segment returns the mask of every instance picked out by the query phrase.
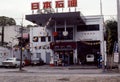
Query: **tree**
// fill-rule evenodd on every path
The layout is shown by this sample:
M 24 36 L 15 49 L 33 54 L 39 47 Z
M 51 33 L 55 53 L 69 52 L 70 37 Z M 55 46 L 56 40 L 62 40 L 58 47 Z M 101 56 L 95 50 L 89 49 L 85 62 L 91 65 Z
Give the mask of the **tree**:
M 117 21 L 115 20 L 107 20 L 105 23 L 106 30 L 106 34 L 107 46 L 107 51 L 108 55 L 112 55 L 113 51 L 114 43 L 116 41 L 118 41 L 117 35 L 118 37 L 117 28 Z
M 2 26 L 2 34 L 1 32 L 2 37 L 1 41 L 2 47 L 4 43 L 4 27 L 10 25 L 16 25 L 16 23 L 14 19 L 13 18 L 5 17 L 6 16 L 1 16 L 0 19 L 0 26 Z

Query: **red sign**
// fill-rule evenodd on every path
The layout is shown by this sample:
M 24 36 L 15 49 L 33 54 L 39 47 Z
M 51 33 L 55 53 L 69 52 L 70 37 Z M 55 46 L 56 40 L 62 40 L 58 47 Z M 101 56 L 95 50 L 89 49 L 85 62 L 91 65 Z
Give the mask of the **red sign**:
M 77 0 L 68 0 L 68 7 L 77 7 Z
M 64 6 L 64 0 L 57 0 L 56 3 L 56 8 L 63 8 Z
M 24 39 L 28 39 L 28 33 L 23 33 L 23 37 Z
M 44 7 L 43 5 L 44 10 L 45 9 L 50 8 L 53 8 L 51 6 L 51 2 L 43 2 Z
M 57 36 L 58 34 L 58 32 L 53 32 L 53 36 Z
M 39 2 L 35 2 L 37 3 L 31 3 L 31 10 L 34 10 L 39 9 Z

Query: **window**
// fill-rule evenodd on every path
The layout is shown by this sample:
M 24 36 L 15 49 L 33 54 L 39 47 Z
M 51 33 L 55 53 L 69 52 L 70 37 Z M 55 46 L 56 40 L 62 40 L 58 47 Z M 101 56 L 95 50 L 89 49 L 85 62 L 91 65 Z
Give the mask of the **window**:
M 48 36 L 48 40 L 50 43 L 51 39 L 51 36 Z
M 99 30 L 99 25 L 97 24 L 93 25 L 79 25 L 78 24 L 77 29 L 78 33 L 80 31 L 95 31 Z
M 33 37 L 33 42 L 38 42 L 38 37 L 36 36 Z
M 46 37 L 41 37 L 41 42 L 45 42 L 46 41 Z
M 58 35 L 56 35 L 58 36 L 54 38 L 57 40 L 73 40 L 73 28 L 66 28 L 66 31 L 68 31 L 68 35 L 66 36 L 63 35 L 63 33 L 65 30 L 65 28 L 57 28 Z
M 39 58 L 41 58 L 41 53 L 36 53 L 36 57 Z

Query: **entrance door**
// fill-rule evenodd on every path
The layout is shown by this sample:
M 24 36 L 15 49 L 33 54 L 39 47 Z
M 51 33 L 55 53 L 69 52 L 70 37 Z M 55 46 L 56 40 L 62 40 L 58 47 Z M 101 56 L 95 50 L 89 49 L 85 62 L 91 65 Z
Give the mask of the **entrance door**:
M 65 65 L 72 65 L 73 63 L 73 50 L 63 50 L 59 51 L 55 51 L 58 53 L 59 57 L 59 59 L 62 59 L 62 61 L 64 64 Z
M 51 56 L 50 58 L 50 53 L 46 52 L 46 64 L 50 64 L 50 60 Z
M 64 51 L 63 57 L 65 65 L 72 65 L 73 63 L 73 50 L 69 50 L 67 51 L 68 50 Z

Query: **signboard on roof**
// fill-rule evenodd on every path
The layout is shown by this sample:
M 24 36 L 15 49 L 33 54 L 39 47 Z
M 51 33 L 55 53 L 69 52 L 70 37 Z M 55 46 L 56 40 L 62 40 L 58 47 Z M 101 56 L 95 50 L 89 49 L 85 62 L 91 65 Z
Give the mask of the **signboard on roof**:
M 77 7 L 77 0 L 68 0 L 68 7 Z
M 65 1 L 63 0 L 55 0 L 55 2 L 49 1 L 50 0 L 46 1 L 43 1 L 43 3 L 41 2 L 36 2 L 31 3 L 31 10 L 35 10 L 40 9 L 40 4 L 41 3 L 42 3 L 43 7 L 41 7 L 41 8 L 46 9 L 53 8 L 52 4 L 55 3 L 55 8 L 64 8 L 65 6 Z M 77 7 L 77 0 L 68 0 L 67 4 L 69 5 L 66 5 L 70 8 L 71 7 Z
M 64 0 L 56 0 L 55 4 L 56 6 L 54 7 L 59 8 L 63 8 L 64 6 Z
M 31 3 L 31 10 L 36 10 L 40 8 L 39 6 L 39 2 L 33 2 L 35 3 Z

